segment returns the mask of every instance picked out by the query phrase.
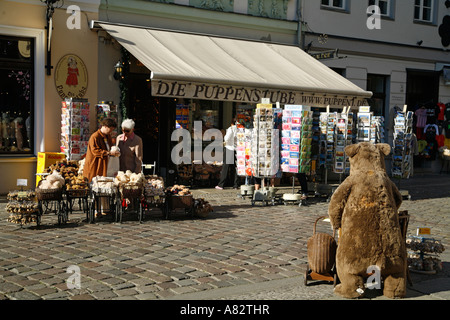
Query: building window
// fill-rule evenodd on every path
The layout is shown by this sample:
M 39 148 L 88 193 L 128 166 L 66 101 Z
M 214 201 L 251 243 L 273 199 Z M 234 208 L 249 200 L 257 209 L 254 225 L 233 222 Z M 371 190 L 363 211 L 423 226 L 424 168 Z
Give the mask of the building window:
M 29 154 L 33 154 L 34 110 L 34 54 L 33 50 L 35 41 L 31 38 L 23 38 L 0 36 L 0 155 Z
M 367 79 L 367 90 L 373 92 L 373 96 L 369 100 L 369 104 L 375 116 L 385 116 L 386 99 L 387 95 L 386 93 L 388 77 L 382 75 L 368 74 Z
M 393 5 L 394 1 L 392 0 L 369 0 L 369 6 L 375 5 L 379 7 L 380 9 L 380 13 L 382 17 L 393 18 L 393 11 L 394 13 Z
M 333 9 L 340 10 L 349 11 L 347 5 L 348 0 L 321 0 L 321 7 L 327 9 Z
M 432 23 L 434 19 L 434 0 L 415 0 L 414 20 L 421 22 L 425 22 Z

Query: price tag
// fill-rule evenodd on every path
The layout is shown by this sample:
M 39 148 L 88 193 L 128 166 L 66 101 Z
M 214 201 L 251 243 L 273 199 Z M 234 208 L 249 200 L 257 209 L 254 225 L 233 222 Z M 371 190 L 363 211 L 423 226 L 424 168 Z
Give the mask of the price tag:
M 28 183 L 27 184 L 27 179 L 17 179 L 17 186 L 20 187 L 27 187 Z
M 417 230 L 417 236 L 426 235 L 431 235 L 431 228 L 422 227 L 418 227 Z

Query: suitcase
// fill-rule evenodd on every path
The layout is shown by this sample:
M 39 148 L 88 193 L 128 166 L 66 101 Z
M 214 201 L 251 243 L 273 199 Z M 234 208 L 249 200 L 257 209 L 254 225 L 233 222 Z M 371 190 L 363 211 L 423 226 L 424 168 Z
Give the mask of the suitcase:
M 333 282 L 335 286 L 337 283 L 337 276 L 335 268 L 337 245 L 335 238 L 335 229 L 332 236 L 325 233 L 316 233 L 317 222 L 328 217 L 319 217 L 314 224 L 313 235 L 307 242 L 307 249 L 308 263 L 305 275 L 305 285 L 308 285 L 308 280 L 319 280 Z

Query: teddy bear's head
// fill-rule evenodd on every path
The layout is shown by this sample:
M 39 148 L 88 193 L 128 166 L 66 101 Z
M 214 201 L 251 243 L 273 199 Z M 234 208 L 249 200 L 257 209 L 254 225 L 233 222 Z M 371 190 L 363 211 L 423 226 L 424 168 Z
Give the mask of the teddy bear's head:
M 391 147 L 387 144 L 383 143 L 379 144 L 375 144 L 368 142 L 362 142 L 362 143 L 351 145 L 346 147 L 345 150 L 346 155 L 350 158 L 351 172 L 356 171 L 385 171 L 385 156 L 389 155 L 391 151 Z

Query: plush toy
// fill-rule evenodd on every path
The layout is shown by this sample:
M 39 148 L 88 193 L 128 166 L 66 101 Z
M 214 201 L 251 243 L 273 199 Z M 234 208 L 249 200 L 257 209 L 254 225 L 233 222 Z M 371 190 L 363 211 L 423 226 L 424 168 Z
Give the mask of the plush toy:
M 339 279 L 341 283 L 335 287 L 335 293 L 346 298 L 357 298 L 363 296 L 366 290 L 365 285 L 370 267 L 377 266 L 372 272 L 378 270 L 384 283 L 383 294 L 390 298 L 404 298 L 406 293 L 406 256 L 405 241 L 402 236 L 399 224 L 398 211 L 402 201 L 402 197 L 397 188 L 387 175 L 384 160 L 391 150 L 388 144 L 375 144 L 365 142 L 346 147 L 345 151 L 350 160 L 350 174 L 336 190 L 331 198 L 329 206 L 329 215 L 333 228 L 340 229 L 336 261 L 336 267 Z

